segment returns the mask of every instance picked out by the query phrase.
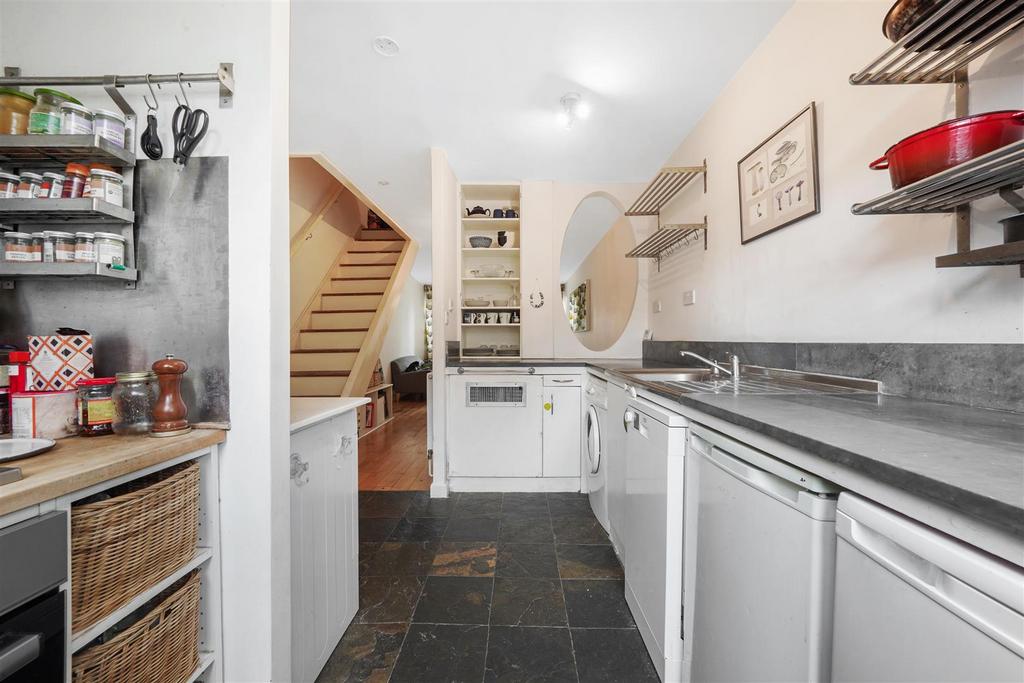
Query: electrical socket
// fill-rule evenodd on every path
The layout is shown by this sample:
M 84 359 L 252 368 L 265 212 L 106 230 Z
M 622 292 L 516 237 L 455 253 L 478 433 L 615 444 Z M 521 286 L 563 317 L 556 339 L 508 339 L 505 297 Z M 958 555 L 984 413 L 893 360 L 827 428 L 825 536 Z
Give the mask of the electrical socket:
M 661 300 L 656 300 L 653 305 L 653 312 L 656 313 L 660 313 L 662 310 L 662 305 Z
M 694 305 L 696 300 L 696 295 L 695 290 L 688 290 L 683 292 L 683 305 L 685 306 Z

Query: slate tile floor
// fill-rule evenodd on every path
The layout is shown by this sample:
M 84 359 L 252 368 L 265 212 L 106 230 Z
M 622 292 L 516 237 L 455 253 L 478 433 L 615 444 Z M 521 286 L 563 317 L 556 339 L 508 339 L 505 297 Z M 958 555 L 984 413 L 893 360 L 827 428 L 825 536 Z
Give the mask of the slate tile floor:
M 593 515 L 585 494 L 456 494 L 449 499 L 431 500 L 426 492 L 364 492 L 360 494 L 360 610 L 316 682 L 365 681 L 418 682 L 641 682 L 659 680 L 623 596 L 623 572 L 605 533 Z

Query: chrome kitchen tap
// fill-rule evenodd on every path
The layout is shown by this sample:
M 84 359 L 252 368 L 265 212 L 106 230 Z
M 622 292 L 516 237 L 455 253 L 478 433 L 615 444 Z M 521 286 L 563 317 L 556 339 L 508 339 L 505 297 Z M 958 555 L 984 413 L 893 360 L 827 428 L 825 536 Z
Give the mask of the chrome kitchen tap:
M 731 370 L 714 361 L 692 352 L 686 351 L 680 351 L 680 356 L 685 357 L 691 357 L 700 361 L 712 367 L 713 372 L 716 376 L 723 372 L 731 376 L 734 380 L 738 380 L 740 375 L 740 364 L 738 356 L 734 354 L 728 354 L 731 362 Z

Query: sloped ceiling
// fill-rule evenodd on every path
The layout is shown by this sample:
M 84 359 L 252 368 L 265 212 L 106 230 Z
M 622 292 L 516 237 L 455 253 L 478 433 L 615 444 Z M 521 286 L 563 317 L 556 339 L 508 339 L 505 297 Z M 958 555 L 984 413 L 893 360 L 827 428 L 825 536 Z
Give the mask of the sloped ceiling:
M 648 179 L 683 138 L 741 64 L 791 4 L 789 0 L 671 2 L 339 2 L 291 0 L 291 151 L 324 154 L 422 245 L 413 277 L 429 282 L 430 224 L 429 147 L 444 147 L 457 176 L 464 181 L 551 179 L 568 182 L 634 182 Z M 591 117 L 567 130 L 556 121 L 562 94 L 579 91 L 592 109 Z M 382 57 L 371 48 L 378 35 L 389 35 L 402 46 L 398 57 Z M 780 67 L 780 87 L 793 75 Z

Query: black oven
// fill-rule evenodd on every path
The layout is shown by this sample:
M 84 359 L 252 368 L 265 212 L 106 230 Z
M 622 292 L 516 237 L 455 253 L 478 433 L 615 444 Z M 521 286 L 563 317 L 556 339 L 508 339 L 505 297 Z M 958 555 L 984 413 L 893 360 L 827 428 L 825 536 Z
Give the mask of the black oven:
M 0 683 L 59 683 L 64 680 L 66 607 L 65 593 L 58 588 L 67 579 L 67 513 L 52 512 L 0 530 Z

